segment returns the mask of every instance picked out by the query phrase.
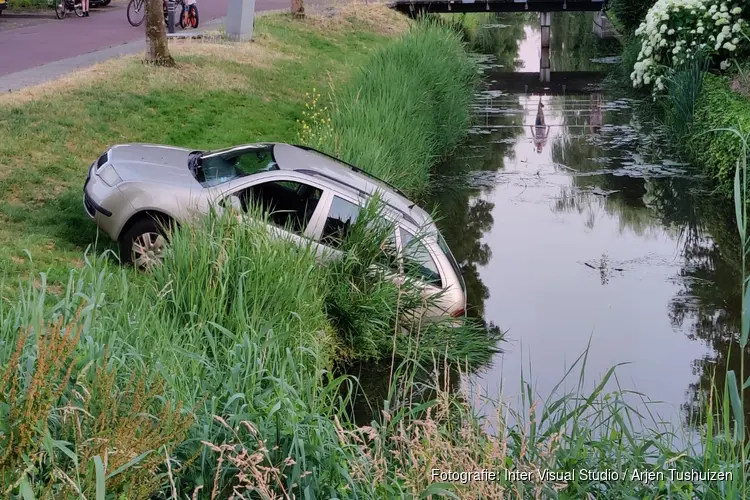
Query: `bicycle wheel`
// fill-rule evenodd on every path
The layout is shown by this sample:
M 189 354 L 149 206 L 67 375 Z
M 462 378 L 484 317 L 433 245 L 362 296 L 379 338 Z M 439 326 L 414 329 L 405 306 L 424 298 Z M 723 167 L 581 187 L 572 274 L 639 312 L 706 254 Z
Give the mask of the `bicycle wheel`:
M 189 17 L 191 24 L 192 28 L 198 28 L 199 22 L 199 17 L 198 10 L 196 5 L 191 5 L 189 8 Z
M 79 1 L 79 3 L 74 3 L 73 8 L 74 6 L 74 12 L 77 17 L 83 17 L 84 15 L 82 5 Z
M 179 18 L 179 23 L 180 28 L 184 30 L 190 26 L 189 12 L 189 8 L 183 3 Z
M 56 16 L 58 19 L 62 19 L 65 17 L 67 9 L 66 2 L 68 0 L 55 0 L 55 12 Z
M 137 27 L 141 25 L 145 19 L 145 4 L 144 0 L 130 0 L 127 7 L 127 12 L 126 12 L 128 21 L 132 26 Z

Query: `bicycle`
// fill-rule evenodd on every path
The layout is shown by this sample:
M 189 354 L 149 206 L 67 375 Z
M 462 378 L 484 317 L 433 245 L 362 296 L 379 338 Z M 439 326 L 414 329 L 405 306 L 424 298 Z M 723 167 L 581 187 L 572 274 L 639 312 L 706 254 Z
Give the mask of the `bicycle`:
M 74 12 L 77 17 L 83 17 L 84 14 L 80 0 L 55 0 L 55 14 L 58 19 L 63 19 L 69 11 Z
M 179 0 L 179 4 L 182 6 L 180 17 L 179 24 L 182 29 L 186 29 L 191 26 L 193 29 L 198 28 L 199 22 L 199 18 L 198 9 L 196 4 L 196 0 Z
M 199 16 L 197 6 L 194 0 L 180 0 L 176 2 L 181 8 L 181 12 L 178 19 L 179 26 L 183 29 L 187 29 L 188 27 L 197 28 L 199 24 Z M 127 17 L 128 21 L 132 26 L 137 27 L 141 25 L 145 19 L 145 0 L 130 0 L 127 7 Z M 165 23 L 167 22 L 167 3 L 165 0 L 163 4 Z
M 127 7 L 126 12 L 127 17 L 128 21 L 132 26 L 137 27 L 143 23 L 145 19 L 145 0 L 130 0 Z

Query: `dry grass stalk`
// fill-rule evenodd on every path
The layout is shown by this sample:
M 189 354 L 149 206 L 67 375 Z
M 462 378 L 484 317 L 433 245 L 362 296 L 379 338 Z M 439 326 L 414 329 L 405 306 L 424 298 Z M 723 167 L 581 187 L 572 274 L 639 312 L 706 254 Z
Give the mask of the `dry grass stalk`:
M 93 360 L 80 367 L 81 356 L 77 352 L 83 328 L 82 305 L 72 319 L 66 322 L 62 316 L 46 327 L 26 328 L 20 333 L 0 381 L 0 400 L 8 405 L 9 435 L 0 435 L 0 482 L 13 485 L 21 476 L 21 456 L 29 456 L 32 469 L 25 473 L 34 478 L 34 486 L 53 495 L 67 492 L 75 495 L 93 496 L 95 485 L 94 471 L 87 466 L 95 456 L 101 457 L 106 471 L 113 471 L 144 454 L 139 462 L 107 481 L 107 490 L 114 492 L 127 490 L 129 498 L 146 498 L 163 486 L 167 479 L 159 473 L 165 462 L 155 450 L 163 449 L 167 456 L 183 441 L 194 420 L 192 411 L 183 411 L 181 402 L 160 403 L 158 398 L 166 392 L 163 379 L 148 383 L 142 371 L 133 371 L 127 384 L 120 384 L 115 369 L 108 366 L 107 352 L 102 357 L 91 380 L 87 381 L 89 369 L 97 362 Z M 45 444 L 45 436 L 71 443 L 69 450 L 76 455 L 76 461 Z M 29 349 L 27 343 L 33 335 L 36 341 L 35 349 Z M 32 366 L 30 373 L 24 376 L 23 368 Z

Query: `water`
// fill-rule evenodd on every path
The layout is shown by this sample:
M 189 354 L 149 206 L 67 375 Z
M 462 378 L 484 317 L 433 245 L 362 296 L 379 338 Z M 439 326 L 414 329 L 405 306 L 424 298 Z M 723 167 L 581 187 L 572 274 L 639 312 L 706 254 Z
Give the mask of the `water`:
M 437 187 L 430 201 L 447 217 L 439 224 L 464 270 L 472 312 L 507 332 L 503 353 L 471 377 L 472 390 L 489 400 L 518 401 L 522 379 L 531 382 L 540 401 L 548 397 L 573 362 L 588 348 L 585 388 L 592 389 L 610 367 L 622 363 L 606 390 L 635 390 L 648 396 L 630 395 L 628 401 L 642 411 L 647 409 L 656 420 L 674 424 L 687 423 L 698 399 L 710 389 L 713 369 L 725 373 L 729 347 L 739 328 L 740 277 L 735 232 L 725 207 L 713 200 L 689 167 L 670 156 L 634 111 L 634 102 L 627 97 L 601 90 L 575 95 L 510 95 L 502 90 L 510 64 L 524 71 L 539 71 L 539 34 L 530 27 L 508 29 L 506 19 L 498 29 L 515 38 L 515 48 L 506 38 L 500 46 L 517 51 L 498 55 L 503 64 L 484 63 L 489 88 L 478 95 L 475 110 L 478 119 L 468 142 L 436 175 Z M 573 32 L 573 13 L 552 26 L 552 70 L 588 70 L 614 60 L 592 50 L 585 28 Z M 549 130 L 546 140 L 534 140 L 534 125 L 540 100 Z M 558 390 L 558 396 L 575 388 L 579 370 Z M 739 365 L 739 352 L 731 357 L 733 369 Z

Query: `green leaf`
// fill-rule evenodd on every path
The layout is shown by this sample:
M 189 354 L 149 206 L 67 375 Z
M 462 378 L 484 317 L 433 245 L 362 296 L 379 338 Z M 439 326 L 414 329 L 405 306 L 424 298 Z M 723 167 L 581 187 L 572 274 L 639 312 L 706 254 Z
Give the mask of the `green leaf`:
M 106 479 L 109 479 L 115 476 L 141 461 L 144 458 L 152 452 L 151 450 L 145 452 L 134 458 L 111 473 L 106 476 Z
M 35 496 L 32 488 L 29 482 L 27 477 L 24 477 L 21 482 L 19 487 L 21 495 L 24 500 L 35 500 Z
M 452 491 L 455 489 L 454 484 L 441 482 L 440 483 L 436 482 L 435 483 L 431 483 L 429 487 L 424 490 L 420 495 L 421 500 L 422 499 L 428 498 L 432 495 L 443 496 L 456 499 L 460 498 Z
M 744 415 L 740 398 L 736 376 L 733 370 L 732 370 L 727 373 L 727 381 L 732 409 L 735 420 L 735 432 L 736 440 L 740 443 L 744 443 Z
M 734 186 L 734 199 L 736 222 L 742 241 L 745 241 L 745 231 L 743 207 L 742 208 L 743 202 L 741 194 L 740 169 L 738 165 L 735 171 Z
M 748 340 L 748 332 L 750 332 L 750 281 L 748 281 L 745 286 L 743 301 L 741 324 L 741 333 L 740 344 L 743 349 L 746 347 Z
M 97 455 L 93 458 L 94 462 L 96 476 L 96 500 L 105 500 L 105 472 L 104 465 L 100 456 Z
M 76 466 L 78 465 L 78 457 L 71 449 L 66 446 L 73 444 L 67 441 L 59 440 L 51 440 L 52 446 L 63 452 L 63 453 L 71 459 Z
M 743 390 L 748 389 L 746 388 L 750 387 L 750 375 L 745 382 L 742 387 Z
M 281 402 L 280 400 L 276 402 L 270 411 L 268 415 L 268 419 L 269 418 L 278 411 L 280 410 L 281 406 Z

